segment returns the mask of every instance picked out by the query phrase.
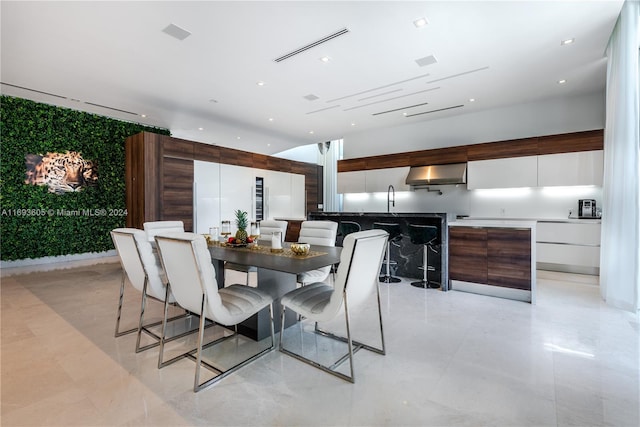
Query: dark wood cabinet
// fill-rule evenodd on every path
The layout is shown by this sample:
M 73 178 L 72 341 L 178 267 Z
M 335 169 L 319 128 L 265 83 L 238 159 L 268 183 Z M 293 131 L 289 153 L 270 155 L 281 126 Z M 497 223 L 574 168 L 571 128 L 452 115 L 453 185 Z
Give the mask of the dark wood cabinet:
M 451 227 L 449 234 L 449 276 L 451 280 L 457 280 L 476 283 L 488 283 L 487 246 L 487 231 L 483 228 L 461 227 Z
M 453 280 L 524 290 L 531 290 L 532 271 L 531 266 L 531 230 L 515 228 L 473 227 L 451 227 L 449 233 L 449 277 Z
M 126 221 L 127 227 L 142 228 L 145 221 L 182 220 L 187 231 L 193 231 L 193 204 L 194 160 L 198 160 L 256 168 L 274 170 L 305 175 L 306 212 L 318 211 L 318 204 L 322 204 L 322 189 L 318 190 L 323 171 L 322 166 L 205 144 L 147 132 L 143 132 L 128 138 L 125 142 L 125 159 L 126 205 L 128 213 Z
M 487 252 L 488 284 L 496 286 L 527 290 L 531 290 L 531 230 L 527 229 L 493 228 L 487 229 Z
M 585 151 L 602 150 L 604 145 L 604 130 L 592 130 L 563 134 L 542 136 L 512 140 L 481 143 L 464 146 L 459 146 L 367 157 L 339 160 L 337 167 L 338 172 L 347 172 L 364 170 L 410 166 L 435 165 L 457 163 L 464 163 L 468 161 L 497 159 Z

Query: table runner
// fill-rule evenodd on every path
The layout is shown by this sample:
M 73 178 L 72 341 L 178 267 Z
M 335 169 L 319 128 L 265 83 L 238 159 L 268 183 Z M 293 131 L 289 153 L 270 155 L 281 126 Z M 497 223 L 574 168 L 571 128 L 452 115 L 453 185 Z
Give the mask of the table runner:
M 215 246 L 226 247 L 224 248 L 240 251 L 255 252 L 290 258 L 296 258 L 303 259 L 318 256 L 325 255 L 328 253 L 318 251 L 310 250 L 308 254 L 304 255 L 300 255 L 296 254 L 289 248 L 285 248 L 280 252 L 271 252 L 271 247 L 267 246 L 241 247 L 228 246 L 224 243 L 221 243 L 217 245 L 208 245 L 211 246 Z

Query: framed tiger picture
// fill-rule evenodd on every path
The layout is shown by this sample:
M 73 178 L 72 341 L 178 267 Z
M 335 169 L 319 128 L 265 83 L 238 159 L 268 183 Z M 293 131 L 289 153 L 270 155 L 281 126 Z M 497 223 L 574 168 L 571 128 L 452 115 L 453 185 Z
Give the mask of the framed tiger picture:
M 83 158 L 80 152 L 68 151 L 65 153 L 53 153 L 49 152 L 45 155 L 33 154 L 25 154 L 26 173 L 25 184 L 38 185 L 44 185 L 48 186 L 48 191 L 52 193 L 59 194 L 82 191 L 85 187 L 97 185 L 98 180 L 97 165 L 94 161 Z

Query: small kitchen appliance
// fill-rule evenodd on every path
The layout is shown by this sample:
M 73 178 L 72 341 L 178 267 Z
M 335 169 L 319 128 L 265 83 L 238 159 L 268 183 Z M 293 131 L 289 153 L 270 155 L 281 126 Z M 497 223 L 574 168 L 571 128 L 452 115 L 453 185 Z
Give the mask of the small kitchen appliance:
M 597 218 L 596 207 L 596 201 L 593 199 L 580 199 L 578 202 L 578 218 Z

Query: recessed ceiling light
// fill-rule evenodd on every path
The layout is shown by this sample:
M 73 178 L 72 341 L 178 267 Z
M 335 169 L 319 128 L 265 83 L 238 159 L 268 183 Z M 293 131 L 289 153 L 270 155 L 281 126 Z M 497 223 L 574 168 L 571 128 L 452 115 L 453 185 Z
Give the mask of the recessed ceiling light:
M 141 114 L 142 119 L 143 118 L 146 118 L 147 117 L 146 114 Z
M 470 97 L 469 102 L 475 102 L 475 98 L 471 98 Z
M 237 136 L 237 140 L 240 140 L 242 138 L 239 136 Z
M 324 56 L 318 59 L 323 62 L 326 63 L 330 62 L 331 58 L 327 56 Z
M 272 122 L 275 120 L 272 118 L 267 119 L 271 122 Z
M 568 81 L 565 79 L 560 79 L 562 80 L 558 80 L 558 84 L 564 84 Z
M 308 134 L 314 134 L 314 131 L 312 130 L 308 132 L 310 133 Z
M 427 19 L 423 17 L 418 19 L 413 22 L 416 27 L 419 28 L 424 26 L 428 24 L 428 20 Z
M 199 131 L 203 131 L 205 129 L 203 127 L 199 127 L 198 129 Z
M 267 147 L 270 147 L 272 145 L 269 143 L 268 142 Z
M 264 86 L 265 84 L 266 83 L 262 81 L 258 81 L 256 84 L 259 86 Z
M 351 126 L 356 126 L 356 123 L 351 123 Z
M 407 116 L 407 113 L 405 112 L 404 111 L 403 116 Z
M 575 42 L 575 39 L 573 38 L 570 39 L 562 40 L 561 43 L 562 46 L 572 44 Z

